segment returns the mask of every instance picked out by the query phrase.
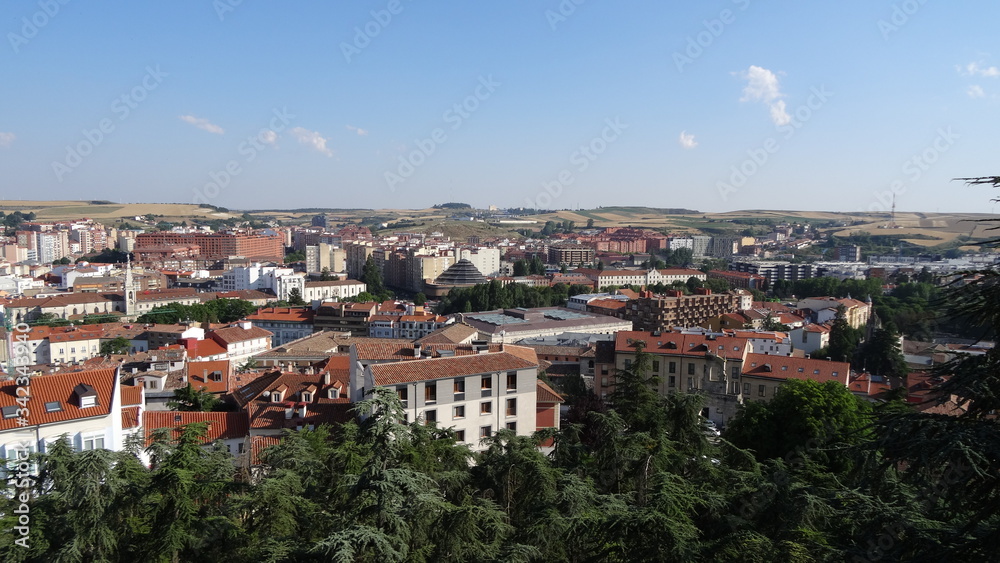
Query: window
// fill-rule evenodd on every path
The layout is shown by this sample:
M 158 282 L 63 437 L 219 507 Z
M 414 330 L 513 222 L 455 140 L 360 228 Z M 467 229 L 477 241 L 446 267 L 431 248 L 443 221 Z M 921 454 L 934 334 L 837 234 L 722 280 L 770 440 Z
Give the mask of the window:
M 492 434 L 492 427 L 490 426 L 484 426 L 480 427 L 480 438 L 487 438 L 491 436 Z
M 668 363 L 668 372 L 671 373 L 676 373 L 676 362 L 672 361 Z
M 695 366 L 693 363 L 689 363 L 687 371 L 688 375 L 694 375 L 695 373 Z
M 302 401 L 305 402 L 311 402 L 312 400 L 312 394 L 309 392 L 303 392 L 302 395 Z
M 245 451 L 245 446 L 242 442 L 238 444 L 238 454 L 243 454 Z
M 660 361 L 658 360 L 653 360 L 652 363 L 652 368 L 653 372 L 659 372 L 660 368 Z
M 465 440 L 465 431 L 463 430 L 457 430 L 459 431 L 455 431 L 455 437 L 456 441 L 460 442 L 464 442 Z
M 463 405 L 453 407 L 453 419 L 460 419 L 465 418 L 465 406 Z
M 454 400 L 463 400 L 465 391 L 465 379 L 456 379 L 453 384 Z
M 689 377 L 688 376 L 687 381 L 688 390 L 690 390 L 694 388 L 693 382 L 693 378 Z
M 104 436 L 91 436 L 89 437 L 84 437 L 82 441 L 82 450 L 87 450 L 104 449 Z
M 507 399 L 506 404 L 506 413 L 505 411 L 506 416 L 517 416 L 517 399 Z
M 425 386 L 425 403 L 431 404 L 436 403 L 436 396 L 437 396 L 435 383 L 426 383 Z
M 602 365 L 601 368 L 601 374 L 604 375 L 608 375 L 609 371 L 608 366 L 606 365 Z
M 425 425 L 437 421 L 436 410 L 425 410 L 424 413 L 424 417 Z
M 676 383 L 676 376 L 668 376 L 668 387 L 674 387 Z
M 480 411 L 481 415 L 489 414 L 492 413 L 492 403 L 487 401 L 488 402 L 480 402 Z
M 506 428 L 509 430 L 516 432 L 517 430 L 517 426 L 516 422 L 510 422 L 506 423 Z
M 624 367 L 625 369 L 629 369 L 631 367 L 631 363 L 632 363 L 631 359 L 625 359 L 624 362 Z
M 517 390 L 517 371 L 511 371 L 507 372 L 506 381 L 506 388 L 507 392 L 513 392 Z
M 766 386 L 764 385 L 759 385 L 758 395 L 761 397 L 765 397 L 766 395 Z
M 397 394 L 399 398 L 402 403 L 403 407 L 407 407 L 408 403 L 408 389 L 404 387 L 397 389 Z
M 45 406 L 45 412 L 57 412 L 63 410 L 60 401 L 54 401 L 52 402 L 46 402 L 44 406 Z
M 749 383 L 744 383 L 743 390 L 743 394 L 748 396 L 751 392 L 751 384 Z
M 487 397 L 491 396 L 492 390 L 492 376 L 483 376 L 481 380 L 481 393 L 483 397 Z
M 731 369 L 731 378 L 738 378 L 740 374 L 740 370 L 739 366 L 732 366 Z

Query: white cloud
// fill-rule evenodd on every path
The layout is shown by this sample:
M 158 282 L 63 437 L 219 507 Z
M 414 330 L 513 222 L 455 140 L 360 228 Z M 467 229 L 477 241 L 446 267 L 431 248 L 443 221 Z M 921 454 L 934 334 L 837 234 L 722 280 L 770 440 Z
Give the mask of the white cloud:
M 315 150 L 329 157 L 333 157 L 333 151 L 326 146 L 329 139 L 322 137 L 317 131 L 311 131 L 301 127 L 295 127 L 290 131 L 295 138 L 301 143 L 311 146 Z
M 978 85 L 973 85 L 968 88 L 967 93 L 970 98 L 981 98 L 985 97 L 985 93 L 982 87 Z
M 681 131 L 679 138 L 679 142 L 681 146 L 685 149 L 692 149 L 698 146 L 698 143 L 695 139 L 693 134 L 687 134 L 686 131 Z
M 362 136 L 367 136 L 369 132 L 368 131 L 368 130 L 357 127 L 350 125 L 346 125 L 346 128 L 351 131 L 355 132 L 357 135 Z
M 267 128 L 258 135 L 259 140 L 263 143 L 269 145 L 273 147 L 276 146 L 278 136 L 276 132 Z
M 208 120 L 204 118 L 199 118 L 192 115 L 180 115 L 180 119 L 185 122 L 191 124 L 200 129 L 215 134 L 224 134 L 224 129 L 221 127 L 212 123 Z
M 0 148 L 5 148 L 9 147 L 16 138 L 15 134 L 7 132 L 0 132 Z
M 786 110 L 786 104 L 781 98 L 785 96 L 781 93 L 779 79 L 775 73 L 767 69 L 753 65 L 746 71 L 742 72 L 737 75 L 748 82 L 743 91 L 741 102 L 762 102 L 769 106 L 771 118 L 776 125 L 786 125 L 792 120 Z
M 960 74 L 967 76 L 975 76 L 996 78 L 1000 76 L 1000 68 L 993 66 L 986 67 L 977 62 L 973 62 L 963 66 L 958 66 L 957 69 Z

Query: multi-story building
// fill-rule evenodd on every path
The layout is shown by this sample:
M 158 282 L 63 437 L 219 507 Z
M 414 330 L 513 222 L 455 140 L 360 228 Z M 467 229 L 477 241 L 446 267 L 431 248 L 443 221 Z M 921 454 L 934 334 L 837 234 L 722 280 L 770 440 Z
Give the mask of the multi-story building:
M 350 332 L 354 335 L 367 335 L 369 330 L 369 322 L 378 309 L 378 304 L 374 302 L 364 303 L 327 302 L 321 304 L 316 310 L 314 325 L 316 331 L 331 330 L 342 332 Z
M 676 326 L 684 327 L 700 325 L 715 317 L 738 310 L 739 302 L 738 296 L 732 293 L 724 293 L 714 294 L 708 289 L 699 288 L 694 295 L 685 295 L 679 291 L 669 290 L 662 295 L 656 295 L 648 291 L 642 292 L 639 298 L 629 302 L 621 312 L 622 318 L 631 321 L 636 330 L 664 331 Z
M 354 401 L 361 401 L 368 391 L 376 387 L 391 388 L 403 403 L 407 421 L 435 422 L 439 427 L 452 428 L 458 441 L 466 443 L 474 450 L 485 449 L 480 440 L 491 437 L 500 429 L 509 429 L 522 436 L 530 435 L 537 430 L 538 363 L 530 349 L 508 346 L 504 351 L 471 355 L 372 364 L 351 381 L 350 391 Z
M 794 281 L 816 277 L 817 273 L 813 264 L 804 263 L 800 264 L 794 264 L 789 262 L 771 261 L 767 262 L 761 261 L 738 261 L 730 263 L 729 270 L 749 273 L 764 276 L 770 285 L 779 280 Z
M 209 258 L 226 258 L 232 256 L 240 256 L 253 259 L 282 262 L 284 255 L 284 245 L 281 237 L 241 233 L 210 233 L 206 232 L 184 233 L 165 231 L 139 234 L 136 238 L 135 250 L 139 260 L 144 260 L 143 253 L 145 247 L 198 246 L 198 257 Z
M 352 279 L 346 280 L 318 281 L 306 281 L 302 293 L 302 298 L 308 303 L 319 301 L 340 300 L 355 297 L 368 289 L 365 283 Z
M 130 436 L 140 433 L 145 405 L 142 387 L 121 386 L 118 369 L 99 369 L 93 370 L 38 376 L 31 378 L 31 399 L 30 416 L 22 417 L 18 411 L 23 408 L 18 402 L 17 383 L 14 378 L 0 383 L 0 450 L 0 457 L 10 460 L 24 460 L 31 453 L 46 452 L 54 442 L 65 436 L 76 451 L 100 449 L 123 450 Z
M 276 347 L 312 334 L 313 330 L 313 320 L 315 313 L 310 307 L 271 307 L 259 310 L 246 318 L 254 325 L 273 334 L 271 345 Z
M 820 382 L 835 381 L 848 387 L 850 379 L 850 363 L 794 357 L 759 354 L 747 354 L 741 374 L 742 384 L 741 392 L 743 400 L 770 400 L 774 396 L 781 384 L 790 379 L 811 380 Z
M 548 258 L 547 262 L 551 264 L 592 264 L 595 260 L 595 248 L 579 245 L 553 245 L 548 248 Z
M 707 273 L 708 279 L 721 279 L 727 281 L 732 288 L 765 290 L 767 287 L 767 281 L 766 277 L 756 274 L 734 271 L 712 270 Z
M 657 380 L 657 391 L 662 394 L 684 392 L 703 394 L 707 400 L 701 414 L 722 427 L 734 416 L 743 399 L 740 386 L 744 363 L 751 347 L 745 338 L 707 334 L 687 334 L 676 332 L 642 331 L 618 332 L 615 343 L 615 367 L 618 371 L 633 369 L 638 346 L 651 356 L 649 375 L 655 376 Z M 616 370 L 613 374 L 597 376 L 595 391 L 606 398 L 614 392 Z

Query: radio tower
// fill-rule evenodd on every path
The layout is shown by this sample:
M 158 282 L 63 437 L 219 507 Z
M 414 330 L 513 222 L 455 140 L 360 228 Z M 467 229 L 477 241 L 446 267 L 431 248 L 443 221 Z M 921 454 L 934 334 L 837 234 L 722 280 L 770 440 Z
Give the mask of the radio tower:
M 893 193 L 892 203 L 891 210 L 889 228 L 894 229 L 898 227 L 895 223 L 895 193 Z

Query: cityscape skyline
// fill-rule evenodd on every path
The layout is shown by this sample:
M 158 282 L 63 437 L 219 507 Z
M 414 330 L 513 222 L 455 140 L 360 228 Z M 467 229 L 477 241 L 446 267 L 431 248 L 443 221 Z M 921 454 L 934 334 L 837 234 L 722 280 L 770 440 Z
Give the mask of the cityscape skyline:
M 988 194 L 951 178 L 996 174 L 990 162 L 1000 76 L 989 29 L 973 25 L 998 13 L 997 5 L 979 1 L 956 7 L 916 0 L 812 6 L 732 0 L 680 7 L 644 2 L 623 6 L 577 0 L 550 1 L 528 7 L 382 0 L 355 5 L 295 9 L 225 0 L 184 6 L 139 6 L 115 1 L 101 9 L 55 0 L 8 3 L 2 55 L 6 87 L 0 95 L 0 175 L 5 199 L 152 201 L 211 204 L 237 209 L 347 208 L 424 208 L 451 200 L 484 207 L 592 208 L 621 205 L 695 209 L 704 212 L 767 208 L 853 212 L 889 210 L 894 195 L 898 211 L 989 212 Z

